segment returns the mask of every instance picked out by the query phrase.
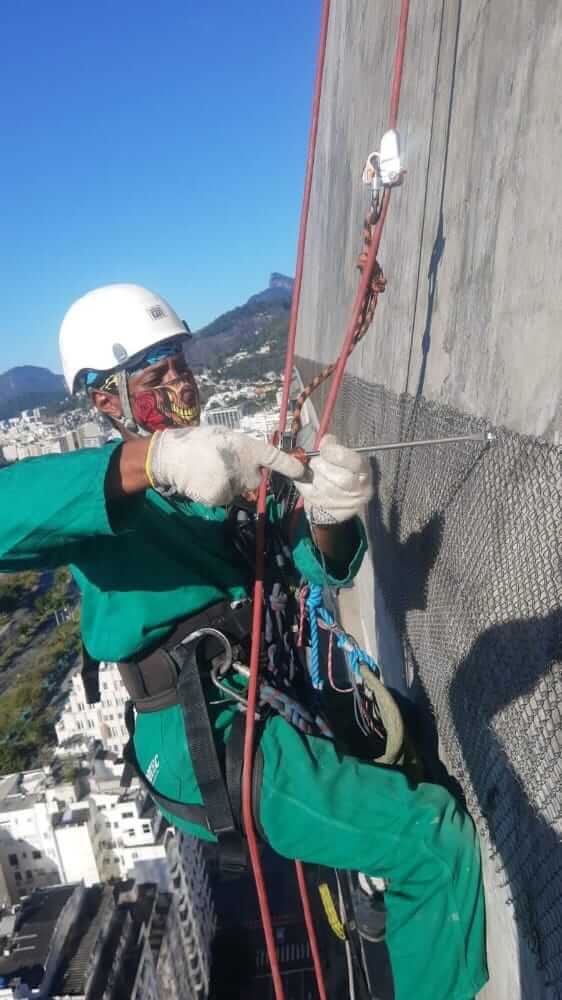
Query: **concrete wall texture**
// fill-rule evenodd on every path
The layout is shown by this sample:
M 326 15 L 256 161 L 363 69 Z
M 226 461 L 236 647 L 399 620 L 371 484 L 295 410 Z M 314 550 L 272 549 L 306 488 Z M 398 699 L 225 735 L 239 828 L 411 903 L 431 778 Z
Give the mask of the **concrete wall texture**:
M 562 39 L 561 0 L 429 0 L 411 5 L 399 123 L 406 174 L 403 186 L 393 192 L 379 258 L 388 282 L 371 331 L 352 356 L 334 428 L 349 442 L 468 431 L 490 425 L 500 428 L 496 454 L 459 449 L 380 459 L 376 466 L 379 490 L 367 520 L 374 551 L 356 587 L 353 613 L 384 668 L 387 682 L 423 707 L 425 724 L 453 775 L 463 787 L 482 834 L 489 923 L 490 983 L 481 996 L 498 1000 L 562 996 L 562 910 L 548 888 L 561 883 L 560 700 L 560 574 L 555 557 L 559 515 L 562 346 L 562 136 L 557 78 Z M 358 282 L 355 266 L 369 195 L 360 178 L 367 154 L 378 147 L 387 119 L 400 3 L 389 0 L 333 0 L 331 13 L 297 337 L 297 366 L 305 382 L 339 352 Z
M 424 395 L 527 434 L 554 435 L 561 413 L 559 388 L 562 365 L 562 231 L 560 102 L 556 84 L 562 33 L 560 0 L 470 0 L 431 0 L 412 4 L 399 118 L 407 176 L 402 190 L 394 192 L 380 256 L 389 283 L 374 334 L 350 361 L 348 371 L 383 383 L 393 390 L 416 392 L 421 379 Z M 390 0 L 339 0 L 332 7 L 299 326 L 298 351 L 304 357 L 330 362 L 343 335 L 357 283 L 354 267 L 368 197 L 360 179 L 367 154 L 378 146 L 387 121 L 399 4 Z

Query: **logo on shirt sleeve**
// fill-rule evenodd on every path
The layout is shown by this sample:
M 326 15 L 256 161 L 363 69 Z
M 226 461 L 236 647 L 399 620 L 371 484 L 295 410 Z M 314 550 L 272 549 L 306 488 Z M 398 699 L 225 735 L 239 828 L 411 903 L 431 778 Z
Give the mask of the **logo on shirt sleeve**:
M 145 773 L 148 781 L 153 785 L 159 772 L 160 766 L 159 756 L 157 753 L 151 760 Z

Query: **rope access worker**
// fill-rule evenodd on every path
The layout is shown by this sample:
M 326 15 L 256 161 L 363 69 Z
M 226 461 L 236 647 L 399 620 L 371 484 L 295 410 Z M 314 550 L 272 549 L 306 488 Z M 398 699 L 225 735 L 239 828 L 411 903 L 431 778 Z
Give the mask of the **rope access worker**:
M 237 497 L 257 487 L 264 467 L 293 482 L 305 503 L 292 536 L 266 557 L 269 568 L 285 560 L 296 579 L 339 587 L 350 583 L 364 556 L 365 536 L 358 514 L 372 496 L 371 469 L 366 461 L 328 436 L 307 471 L 300 461 L 266 443 L 223 428 L 201 426 L 198 389 L 184 353 L 189 329 L 165 300 L 138 285 L 116 284 L 92 291 L 72 305 L 59 331 L 63 370 L 71 393 L 85 387 L 95 407 L 110 419 L 122 437 L 104 447 L 30 459 L 1 469 L 0 572 L 69 566 L 81 592 L 81 625 L 84 647 L 92 661 L 116 661 L 135 707 L 128 710 L 129 754 L 161 811 L 178 828 L 236 851 L 232 818 L 238 811 L 241 758 L 228 761 L 247 675 L 244 664 L 250 630 L 251 588 L 244 548 L 231 513 Z M 441 786 L 413 782 L 400 768 L 384 767 L 345 754 L 316 726 L 271 710 L 257 732 L 253 810 L 260 835 L 282 856 L 386 879 L 387 938 L 398 1000 L 470 1000 L 486 982 L 484 911 L 478 843 L 472 821 Z M 278 503 L 268 505 L 268 523 L 283 533 Z M 293 656 L 290 629 L 279 647 Z M 241 666 L 226 673 L 234 658 Z

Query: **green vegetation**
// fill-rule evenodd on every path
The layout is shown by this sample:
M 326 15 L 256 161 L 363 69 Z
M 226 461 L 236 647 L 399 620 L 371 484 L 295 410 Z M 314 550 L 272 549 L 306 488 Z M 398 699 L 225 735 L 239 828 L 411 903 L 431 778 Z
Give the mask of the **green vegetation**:
M 80 649 L 79 621 L 72 620 L 58 628 L 38 654 L 34 667 L 5 692 L 0 700 L 0 773 L 24 769 L 38 763 L 42 751 L 54 744 L 53 711 L 45 706 L 51 696 L 52 688 L 61 681 Z
M 48 615 L 53 613 L 64 605 L 68 598 L 68 590 L 71 583 L 71 575 L 69 571 L 66 567 L 62 567 L 55 570 L 52 584 L 48 591 L 36 599 L 35 604 L 35 612 L 42 623 Z
M 289 312 L 290 308 L 290 300 L 273 303 L 258 299 L 257 301 L 249 301 L 244 305 L 233 309 L 222 315 L 198 332 L 198 336 L 203 336 L 208 339 L 223 333 L 230 333 L 233 327 L 241 323 L 247 322 L 254 317 L 261 317 L 274 309 Z
M 278 373 L 282 372 L 284 368 L 287 340 L 289 318 L 287 313 L 271 323 L 266 330 L 260 333 L 249 343 L 241 345 L 240 349 L 254 352 L 268 343 L 271 349 L 268 353 L 252 355 L 235 362 L 228 367 L 224 367 L 228 354 L 222 353 L 214 356 L 211 368 L 211 375 L 218 380 L 222 378 L 231 378 L 246 381 L 250 381 L 262 378 L 267 373 L 271 371 Z
M 33 601 L 33 592 L 37 589 L 40 577 L 40 573 L 33 571 L 26 571 L 19 573 L 6 575 L 0 578 L 0 613 L 7 615 L 18 608 L 26 601 Z
M 68 600 L 71 577 L 66 567 L 44 575 L 32 571 L 0 577 L 0 605 L 5 623 L 9 623 L 18 611 L 13 627 L 2 638 L 0 649 L 0 672 L 9 669 L 16 679 L 0 697 L 0 773 L 27 768 L 39 764 L 54 742 L 53 711 L 47 706 L 81 648 L 78 616 L 49 632 L 45 627 L 55 611 L 63 607 Z M 25 651 L 25 658 L 17 659 Z
M 245 411 L 248 415 L 252 415 L 261 411 L 273 408 L 276 403 L 277 389 L 273 387 L 271 390 L 267 390 L 264 395 L 255 400 L 251 400 L 245 404 Z
M 69 783 L 73 782 L 76 777 L 79 773 L 79 769 L 73 761 L 69 760 L 63 762 L 60 768 L 60 779 L 62 782 Z
M 71 412 L 79 410 L 87 414 L 91 408 L 91 400 L 87 394 L 84 392 L 74 396 L 68 397 L 50 402 L 46 404 L 46 417 L 55 417 L 67 412 Z
M 0 652 L 0 673 L 29 645 L 39 628 L 45 624 L 50 616 L 64 605 L 68 599 L 68 591 L 72 580 L 67 568 L 60 568 L 55 571 L 50 588 L 42 594 L 37 594 L 40 574 L 31 572 L 15 574 L 4 580 L 0 580 L 0 611 L 6 611 L 5 619 L 0 625 L 5 624 L 10 620 L 10 613 L 25 605 L 34 612 L 18 623 L 17 634 L 6 639 Z

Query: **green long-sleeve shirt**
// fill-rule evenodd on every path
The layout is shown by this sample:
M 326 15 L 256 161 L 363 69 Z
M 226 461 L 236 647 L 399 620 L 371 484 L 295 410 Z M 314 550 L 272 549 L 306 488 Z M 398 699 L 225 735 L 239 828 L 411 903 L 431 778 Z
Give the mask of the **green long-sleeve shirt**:
M 121 661 L 165 638 L 178 621 L 226 597 L 234 600 L 247 594 L 247 570 L 241 564 L 226 534 L 224 508 L 209 508 L 189 500 L 174 499 L 173 505 L 152 489 L 116 504 L 110 512 L 105 494 L 105 477 L 117 442 L 100 449 L 87 449 L 64 455 L 55 455 L 26 460 L 0 470 L 0 572 L 69 565 L 82 594 L 81 626 L 84 643 L 93 659 Z M 305 517 L 299 519 L 292 544 L 294 562 L 300 574 L 310 582 L 326 583 L 326 572 L 309 534 Z M 354 577 L 366 549 L 362 528 L 360 540 L 344 578 L 327 577 L 334 586 L 343 586 Z M 276 520 L 281 514 L 273 503 L 267 516 Z

